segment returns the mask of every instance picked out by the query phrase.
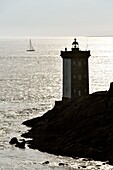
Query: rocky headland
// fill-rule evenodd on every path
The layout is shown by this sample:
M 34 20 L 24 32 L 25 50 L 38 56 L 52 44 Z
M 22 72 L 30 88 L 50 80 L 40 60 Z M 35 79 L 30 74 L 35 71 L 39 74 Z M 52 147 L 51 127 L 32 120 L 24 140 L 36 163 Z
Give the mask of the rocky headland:
M 42 116 L 23 122 L 23 124 L 31 128 L 30 130 L 22 135 L 25 138 L 33 138 L 28 143 L 29 147 L 35 149 L 53 154 L 66 156 L 88 158 L 101 161 L 109 161 L 109 164 L 113 164 L 113 83 L 110 84 L 110 89 L 107 91 L 96 92 L 89 95 L 78 100 L 74 99 L 70 101 L 65 101 L 57 102 L 52 110 L 50 110 Z

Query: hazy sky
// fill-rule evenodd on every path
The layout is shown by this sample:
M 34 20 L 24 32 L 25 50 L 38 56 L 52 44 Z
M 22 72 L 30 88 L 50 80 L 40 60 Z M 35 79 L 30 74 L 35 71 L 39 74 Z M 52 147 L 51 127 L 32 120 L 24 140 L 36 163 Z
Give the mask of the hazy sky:
M 48 37 L 53 36 L 95 36 L 113 35 L 113 0 L 0 0 L 0 36 L 35 36 L 37 37 L 44 36 Z

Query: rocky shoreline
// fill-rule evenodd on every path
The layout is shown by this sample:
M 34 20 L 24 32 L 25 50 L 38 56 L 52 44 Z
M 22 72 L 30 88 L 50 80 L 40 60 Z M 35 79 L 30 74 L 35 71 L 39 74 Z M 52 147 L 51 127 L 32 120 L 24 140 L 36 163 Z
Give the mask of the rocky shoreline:
M 27 132 L 23 134 L 22 133 L 22 137 L 27 138 L 32 138 L 32 140 L 28 141 L 28 146 L 33 149 L 37 149 L 41 151 L 50 153 L 58 155 L 66 156 L 87 158 L 102 161 L 109 161 L 109 164 L 113 164 L 113 83 L 110 84 L 110 89 L 107 91 L 96 92 L 78 100 L 74 99 L 70 101 L 64 102 L 57 102 L 54 108 L 46 113 L 42 116 L 23 122 L 23 124 L 32 128 Z

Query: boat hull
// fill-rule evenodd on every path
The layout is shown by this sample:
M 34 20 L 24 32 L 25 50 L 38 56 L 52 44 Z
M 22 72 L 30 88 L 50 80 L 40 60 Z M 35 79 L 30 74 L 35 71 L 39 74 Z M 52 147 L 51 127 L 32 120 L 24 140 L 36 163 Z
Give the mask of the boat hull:
M 25 51 L 30 52 L 34 51 L 36 50 L 27 50 Z

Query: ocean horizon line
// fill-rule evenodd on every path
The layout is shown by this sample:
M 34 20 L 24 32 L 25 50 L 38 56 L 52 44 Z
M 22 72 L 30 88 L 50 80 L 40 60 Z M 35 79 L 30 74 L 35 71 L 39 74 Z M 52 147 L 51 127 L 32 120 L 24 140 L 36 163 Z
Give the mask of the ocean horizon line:
M 101 37 L 99 38 L 104 37 L 113 37 L 113 35 L 90 35 L 92 36 L 86 35 L 87 36 L 83 35 L 85 36 L 81 35 L 82 36 L 78 35 L 79 36 L 75 35 L 77 36 L 0 36 L 0 39 L 63 39 L 76 38 L 80 38 L 78 37 L 82 38 L 86 38 L 84 37 L 88 38 L 86 37 L 94 38 L 98 37 L 96 38 Z

